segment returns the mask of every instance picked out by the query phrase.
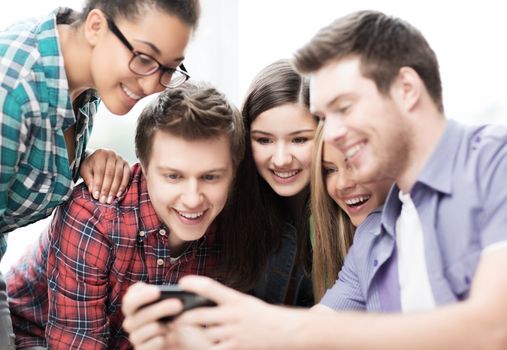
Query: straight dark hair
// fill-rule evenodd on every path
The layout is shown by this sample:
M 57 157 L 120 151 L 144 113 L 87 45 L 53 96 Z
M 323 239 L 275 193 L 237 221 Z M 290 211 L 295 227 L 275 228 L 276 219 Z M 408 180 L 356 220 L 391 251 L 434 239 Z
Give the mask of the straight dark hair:
M 249 244 L 263 244 L 265 250 L 258 258 L 262 263 L 263 268 L 269 256 L 280 247 L 281 238 L 286 229 L 287 222 L 292 222 L 297 228 L 297 263 L 307 271 L 310 271 L 311 260 L 309 234 L 309 193 L 306 198 L 303 210 L 297 217 L 290 217 L 288 205 L 284 198 L 276 194 L 269 185 L 258 173 L 253 156 L 250 131 L 252 122 L 262 113 L 270 109 L 286 104 L 297 103 L 309 109 L 309 82 L 295 71 L 288 60 L 284 59 L 275 62 L 264 68 L 253 80 L 248 91 L 242 107 L 242 114 L 245 127 L 246 137 L 245 157 L 238 170 L 237 191 L 241 191 L 241 196 L 246 199 L 239 202 L 242 207 L 237 210 L 255 213 L 252 235 L 258 237 L 256 242 L 249 242 Z M 259 243 L 260 239 L 265 240 L 266 243 Z

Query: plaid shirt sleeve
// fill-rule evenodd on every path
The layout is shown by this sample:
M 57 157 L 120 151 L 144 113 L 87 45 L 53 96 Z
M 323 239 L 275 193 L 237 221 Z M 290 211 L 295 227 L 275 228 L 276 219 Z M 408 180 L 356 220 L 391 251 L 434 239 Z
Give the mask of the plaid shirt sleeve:
M 8 196 L 10 183 L 14 175 L 20 152 L 21 140 L 23 135 L 22 130 L 27 128 L 22 128 L 21 117 L 22 114 L 20 105 L 7 93 L 5 89 L 0 88 L 0 218 L 4 216 L 7 209 Z M 6 241 L 4 235 L 0 235 L 0 259 L 6 251 Z
M 108 291 L 108 272 L 111 261 L 111 243 L 102 232 L 108 232 L 100 221 L 101 217 L 100 207 L 96 202 L 89 199 L 75 197 L 56 211 L 48 258 L 48 279 L 49 307 L 48 324 L 46 330 L 46 338 L 50 349 L 107 349 L 110 326 L 106 311 Z

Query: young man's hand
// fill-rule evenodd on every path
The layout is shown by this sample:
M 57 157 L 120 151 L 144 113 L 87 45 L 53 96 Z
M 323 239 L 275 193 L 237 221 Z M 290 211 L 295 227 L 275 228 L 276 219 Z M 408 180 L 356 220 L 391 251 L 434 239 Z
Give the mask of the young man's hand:
M 141 306 L 151 303 L 158 299 L 160 295 L 160 291 L 157 287 L 139 282 L 130 287 L 123 299 L 122 304 L 122 310 L 125 316 L 123 327 L 129 334 L 129 339 L 136 350 L 162 350 L 175 348 L 183 350 L 206 350 L 213 345 L 209 342 L 200 326 L 196 326 L 180 325 L 175 322 L 167 323 L 157 322 L 161 317 L 174 315 L 180 312 L 182 308 L 181 302 L 176 299 L 167 299 L 142 308 Z
M 100 149 L 95 151 L 83 161 L 80 170 L 80 174 L 93 197 L 103 203 L 112 203 L 115 197 L 119 197 L 125 190 L 130 178 L 130 165 L 120 155 L 110 150 Z
M 185 312 L 174 322 L 179 325 L 202 326 L 207 338 L 213 343 L 211 350 L 249 350 L 272 349 L 283 349 L 294 348 L 290 342 L 296 336 L 295 332 L 300 332 L 304 321 L 310 313 L 306 311 L 292 309 L 270 305 L 251 296 L 243 294 L 225 286 L 207 277 L 199 276 L 188 276 L 182 278 L 179 283 L 181 288 L 198 294 L 216 302 L 218 306 L 213 307 L 199 308 Z

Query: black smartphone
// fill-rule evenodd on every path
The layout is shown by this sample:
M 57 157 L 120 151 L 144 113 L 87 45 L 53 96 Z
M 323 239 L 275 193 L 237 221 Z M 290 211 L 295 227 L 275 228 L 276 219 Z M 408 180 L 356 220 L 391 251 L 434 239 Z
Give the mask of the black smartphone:
M 171 321 L 185 311 L 200 307 L 211 306 L 216 306 L 217 304 L 211 300 L 191 292 L 181 290 L 177 285 L 160 285 L 156 287 L 160 288 L 161 294 L 160 298 L 153 302 L 143 306 L 147 306 L 165 299 L 173 298 L 177 298 L 182 302 L 183 306 L 183 310 L 179 313 L 175 315 L 163 317 L 158 321 L 165 322 L 169 322 Z

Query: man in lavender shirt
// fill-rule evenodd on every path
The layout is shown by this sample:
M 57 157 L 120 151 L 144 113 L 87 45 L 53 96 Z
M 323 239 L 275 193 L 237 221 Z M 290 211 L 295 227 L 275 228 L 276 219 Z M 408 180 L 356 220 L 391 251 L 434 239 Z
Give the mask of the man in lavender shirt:
M 192 325 L 208 325 L 200 332 L 209 338 L 215 349 L 507 349 L 507 171 L 507 128 L 496 126 L 466 127 L 444 117 L 440 76 L 436 56 L 420 32 L 405 21 L 372 11 L 361 11 L 341 18 L 324 28 L 304 47 L 296 53 L 295 66 L 300 72 L 311 75 L 312 110 L 325 124 L 325 138 L 345 154 L 360 183 L 385 178 L 393 179 L 395 183 L 382 210 L 372 213 L 356 232 L 355 240 L 336 283 L 311 312 L 271 306 L 226 288 L 208 279 L 189 277 L 180 282 L 182 287 L 215 300 L 219 307 L 188 311 L 176 321 Z M 136 336 L 153 316 L 134 312 L 136 304 L 154 296 L 134 295 L 125 302 L 126 324 Z M 158 313 L 170 313 L 180 309 L 175 301 L 172 306 Z

